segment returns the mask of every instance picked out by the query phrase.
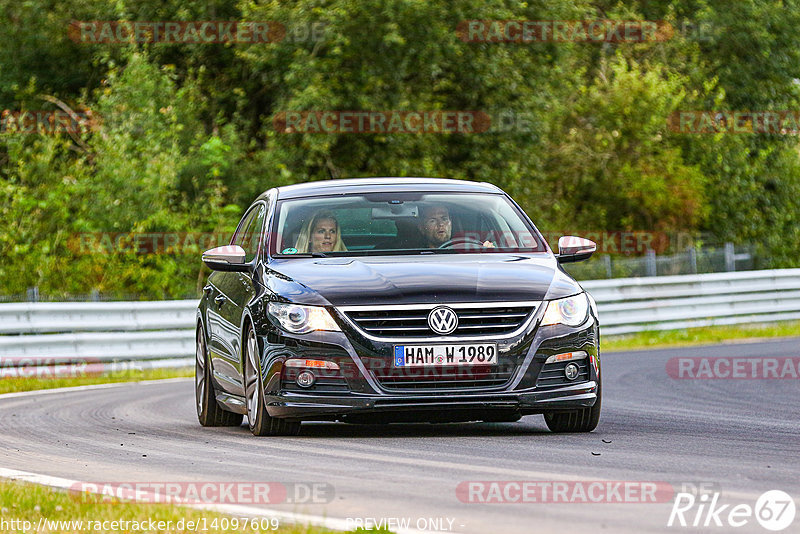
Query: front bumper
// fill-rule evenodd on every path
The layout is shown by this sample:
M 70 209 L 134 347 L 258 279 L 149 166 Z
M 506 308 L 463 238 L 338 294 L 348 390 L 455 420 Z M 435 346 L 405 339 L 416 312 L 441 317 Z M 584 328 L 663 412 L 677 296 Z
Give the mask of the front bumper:
M 270 397 L 267 407 L 270 415 L 278 418 L 354 421 L 374 415 L 378 419 L 425 421 L 430 420 L 480 420 L 502 414 L 526 415 L 591 407 L 597 401 L 598 383 L 593 380 L 565 387 L 543 391 L 516 391 L 487 394 L 475 393 L 458 395 L 450 394 L 400 395 L 376 395 L 350 394 L 336 397 L 284 392 Z
M 267 412 L 273 417 L 297 420 L 335 420 L 355 422 L 386 421 L 465 421 L 513 419 L 518 416 L 579 409 L 594 406 L 600 392 L 599 330 L 597 318 L 591 313 L 586 322 L 578 327 L 553 326 L 540 328 L 538 319 L 520 337 L 506 341 L 506 359 L 515 367 L 511 379 L 501 387 L 414 391 L 396 391 L 383 386 L 377 378 L 373 366 L 385 353 L 391 362 L 391 345 L 368 344 L 351 332 L 317 332 L 301 337 L 290 337 L 273 330 L 263 336 L 262 370 Z M 286 387 L 286 381 L 281 380 L 284 361 L 288 358 L 323 358 L 339 362 L 346 377 L 347 384 L 342 390 L 330 388 L 326 391 L 306 391 Z M 544 385 L 538 379 L 548 357 L 561 352 L 586 351 L 588 372 L 576 381 Z

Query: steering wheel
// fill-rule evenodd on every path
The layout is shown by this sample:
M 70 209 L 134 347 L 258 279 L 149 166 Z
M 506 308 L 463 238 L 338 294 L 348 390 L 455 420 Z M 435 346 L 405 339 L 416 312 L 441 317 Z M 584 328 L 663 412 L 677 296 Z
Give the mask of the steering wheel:
M 477 245 L 481 248 L 485 248 L 483 242 L 476 238 L 471 237 L 467 236 L 462 236 L 451 239 L 441 244 L 438 248 L 441 249 L 453 248 L 454 246 L 461 245 L 465 245 L 470 244 Z

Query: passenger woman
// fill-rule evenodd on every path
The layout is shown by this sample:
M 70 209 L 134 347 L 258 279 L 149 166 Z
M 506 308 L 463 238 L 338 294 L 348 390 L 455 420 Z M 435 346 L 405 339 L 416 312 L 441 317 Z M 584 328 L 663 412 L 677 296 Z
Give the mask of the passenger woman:
M 339 252 L 347 250 L 342 239 L 338 221 L 332 212 L 327 210 L 322 210 L 317 212 L 304 224 L 297 241 L 296 248 L 299 253 L 320 252 L 324 253 L 329 252 Z

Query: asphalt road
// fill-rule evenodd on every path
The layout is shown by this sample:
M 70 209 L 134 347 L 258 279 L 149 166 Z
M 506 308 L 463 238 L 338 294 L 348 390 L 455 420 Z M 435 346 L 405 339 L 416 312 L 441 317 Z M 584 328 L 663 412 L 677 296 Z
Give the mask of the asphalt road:
M 547 430 L 540 415 L 509 424 L 389 425 L 360 426 L 325 423 L 304 423 L 301 436 L 289 438 L 254 438 L 244 426 L 237 428 L 201 428 L 195 418 L 192 381 L 132 384 L 112 388 L 0 399 L 0 466 L 86 481 L 265 481 L 332 484 L 335 495 L 329 503 L 272 505 L 268 508 L 342 518 L 392 518 L 408 520 L 411 527 L 425 526 L 429 518 L 444 518 L 442 525 L 458 532 L 650 532 L 654 531 L 727 532 L 732 528 L 666 527 L 673 503 L 530 503 L 490 504 L 461 502 L 455 491 L 464 481 L 652 481 L 669 483 L 677 490 L 690 484 L 721 492 L 718 503 L 754 505 L 762 491 L 779 489 L 800 498 L 800 389 L 798 380 L 675 380 L 665 371 L 669 358 L 692 356 L 767 357 L 800 355 L 800 339 L 712 346 L 708 347 L 605 354 L 602 361 L 604 376 L 604 408 L 598 430 L 586 435 L 554 435 Z M 768 532 L 752 517 L 738 532 Z M 786 532 L 800 532 L 800 516 Z M 697 507 L 685 514 L 691 524 Z

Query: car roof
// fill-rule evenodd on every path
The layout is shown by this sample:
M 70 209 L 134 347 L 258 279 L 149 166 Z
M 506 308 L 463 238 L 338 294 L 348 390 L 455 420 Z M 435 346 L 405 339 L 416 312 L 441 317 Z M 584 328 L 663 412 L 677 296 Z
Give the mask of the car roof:
M 490 183 L 451 179 L 412 177 L 375 177 L 371 178 L 339 179 L 295 184 L 276 188 L 278 200 L 307 197 L 359 193 L 380 192 L 384 191 L 389 192 L 476 192 L 502 194 L 502 190 Z

